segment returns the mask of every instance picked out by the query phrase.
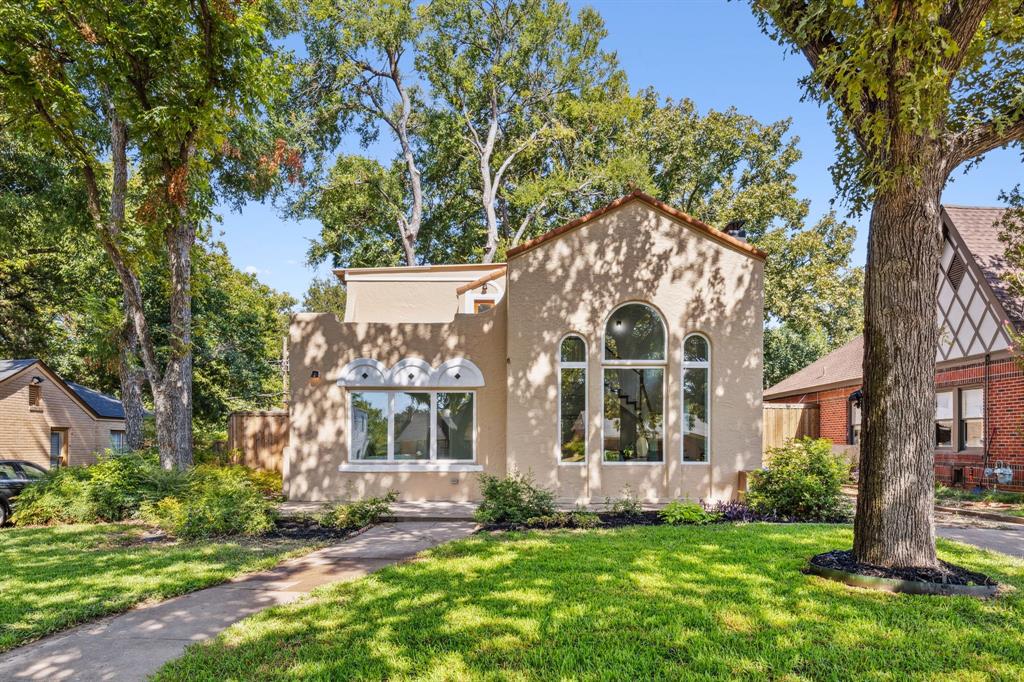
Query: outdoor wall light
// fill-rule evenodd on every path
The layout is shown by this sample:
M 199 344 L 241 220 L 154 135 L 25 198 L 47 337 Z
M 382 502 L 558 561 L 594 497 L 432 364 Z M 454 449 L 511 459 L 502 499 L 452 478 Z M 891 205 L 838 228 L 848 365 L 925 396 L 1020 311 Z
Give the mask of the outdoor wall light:
M 321 381 L 320 374 L 319 370 L 313 370 L 310 375 L 309 384 L 313 386 L 319 385 Z
M 33 376 L 31 380 L 31 385 L 38 385 L 42 383 L 43 383 L 43 378 L 39 376 Z

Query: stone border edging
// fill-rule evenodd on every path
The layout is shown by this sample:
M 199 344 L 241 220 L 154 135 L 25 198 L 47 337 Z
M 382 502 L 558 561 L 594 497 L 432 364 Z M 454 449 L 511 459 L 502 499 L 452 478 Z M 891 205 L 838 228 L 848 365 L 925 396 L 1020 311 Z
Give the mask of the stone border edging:
M 1024 517 L 1013 516 L 996 512 L 989 512 L 985 511 L 935 505 L 935 510 L 947 513 L 958 514 L 1007 523 L 1014 524 L 1024 525 Z
M 924 595 L 953 596 L 970 596 L 978 598 L 996 597 L 999 585 L 984 586 L 980 585 L 956 585 L 903 580 L 863 575 L 820 566 L 809 561 L 807 569 L 810 573 L 856 587 L 888 592 Z

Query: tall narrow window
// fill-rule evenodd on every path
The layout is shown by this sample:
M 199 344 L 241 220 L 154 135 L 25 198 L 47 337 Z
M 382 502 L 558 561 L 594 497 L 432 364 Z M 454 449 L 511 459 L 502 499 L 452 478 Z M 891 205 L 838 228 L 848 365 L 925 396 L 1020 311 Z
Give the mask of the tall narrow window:
M 981 448 L 984 444 L 984 432 L 985 428 L 984 415 L 984 392 L 982 388 L 960 389 L 960 409 L 959 438 L 960 448 Z
M 954 419 L 954 407 L 953 394 L 951 391 L 936 392 L 935 425 L 935 447 L 948 448 L 952 446 L 952 434 Z
M 41 406 L 41 387 L 36 384 L 30 384 L 28 387 L 29 408 L 37 408 Z
M 586 408 L 586 345 L 583 339 L 575 335 L 571 335 L 564 338 L 560 346 L 559 392 L 560 398 L 559 432 L 560 444 L 560 462 L 565 463 L 581 463 L 586 461 L 586 431 L 587 427 Z
M 666 350 L 666 330 L 661 317 L 651 306 L 631 302 L 613 311 L 605 326 L 603 384 L 603 439 L 604 461 L 612 463 L 662 462 L 664 457 L 664 397 Z
M 385 392 L 360 392 L 351 394 L 351 445 L 350 460 L 388 460 L 389 404 L 389 394 Z
M 462 392 L 460 393 L 438 393 L 436 411 L 437 441 L 436 458 L 440 460 L 473 460 L 474 406 L 474 393 Z
M 709 410 L 710 406 L 709 391 L 710 356 L 707 338 L 697 334 L 686 336 L 683 347 L 682 403 L 683 411 L 683 462 L 707 462 L 709 457 L 710 428 Z
M 859 401 L 849 401 L 850 411 L 850 433 L 849 444 L 854 445 L 859 445 L 861 440 L 861 409 Z

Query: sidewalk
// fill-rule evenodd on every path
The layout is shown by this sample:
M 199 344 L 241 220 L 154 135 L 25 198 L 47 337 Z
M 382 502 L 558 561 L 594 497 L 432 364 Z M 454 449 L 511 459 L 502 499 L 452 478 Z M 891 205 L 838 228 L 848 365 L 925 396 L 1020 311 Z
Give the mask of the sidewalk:
M 271 570 L 240 577 L 234 581 L 124 613 L 50 636 L 0 655 L 0 680 L 115 680 L 119 682 L 145 679 L 167 661 L 180 656 L 188 645 L 212 637 L 233 623 L 268 607 L 293 601 L 322 584 L 357 579 L 386 566 L 412 557 L 419 552 L 448 541 L 467 537 L 475 528 L 475 524 L 464 522 L 405 522 L 378 526 L 341 543 L 283 563 Z

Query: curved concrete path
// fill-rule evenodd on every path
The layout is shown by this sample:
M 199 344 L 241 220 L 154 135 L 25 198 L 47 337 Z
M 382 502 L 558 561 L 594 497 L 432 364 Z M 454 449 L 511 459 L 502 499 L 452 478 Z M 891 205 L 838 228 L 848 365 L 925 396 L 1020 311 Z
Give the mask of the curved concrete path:
M 213 637 L 231 624 L 268 607 L 293 601 L 322 584 L 356 579 L 442 543 L 470 535 L 477 526 L 468 522 L 404 522 L 377 526 L 342 543 L 287 561 L 268 571 L 239 577 L 234 581 L 133 610 L 55 634 L 0 655 L 0 677 L 1 681 L 30 680 L 132 681 L 145 679 L 167 661 L 180 656 L 188 645 Z

